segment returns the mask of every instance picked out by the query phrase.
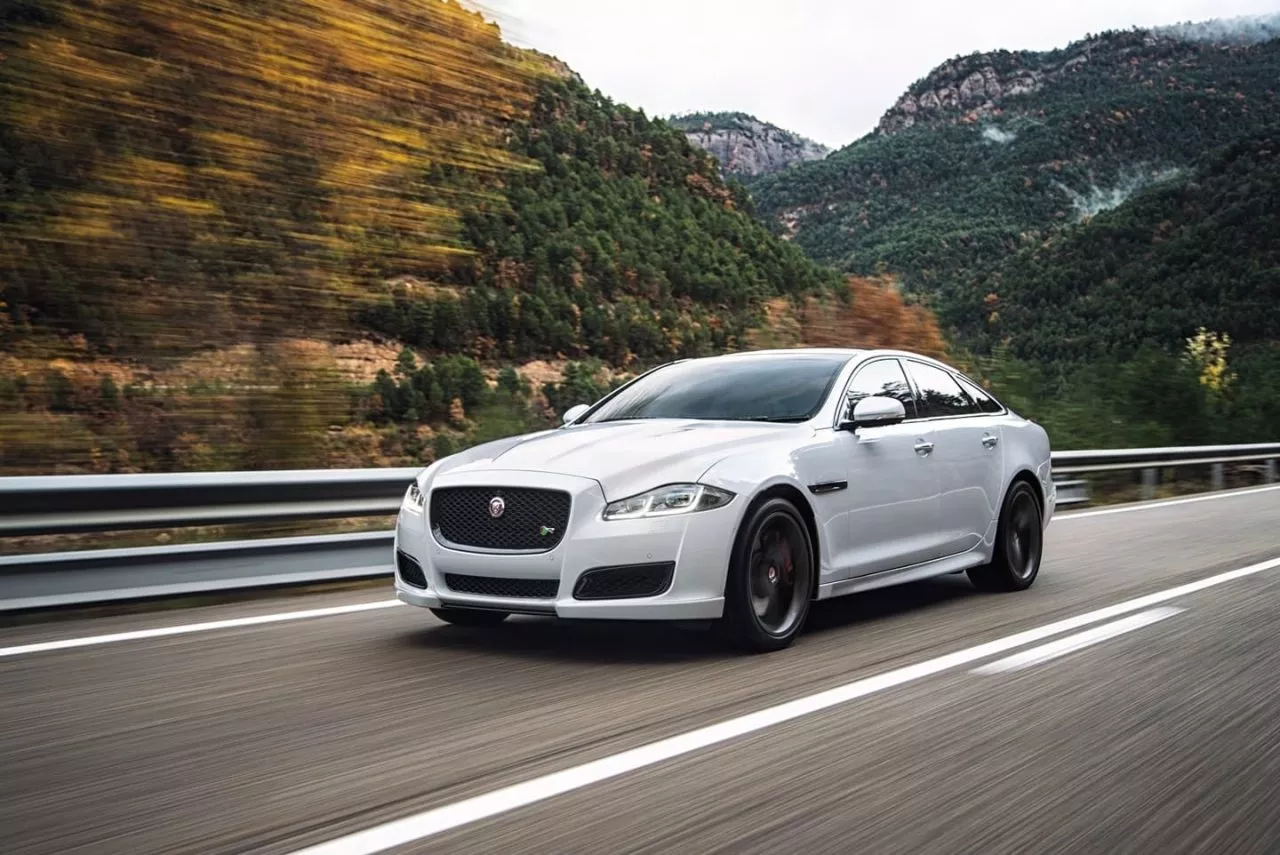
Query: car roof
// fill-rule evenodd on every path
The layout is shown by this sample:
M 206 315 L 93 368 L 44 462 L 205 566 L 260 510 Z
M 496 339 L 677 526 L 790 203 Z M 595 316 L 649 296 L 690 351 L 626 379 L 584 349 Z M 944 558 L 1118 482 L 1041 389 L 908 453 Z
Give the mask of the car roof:
M 728 360 L 744 358 L 759 358 L 763 357 L 782 358 L 800 356 L 829 356 L 850 359 L 859 359 L 875 355 L 907 357 L 937 364 L 944 365 L 938 360 L 921 354 L 906 350 L 883 348 L 843 348 L 821 347 L 793 347 L 740 351 L 701 358 L 709 360 Z

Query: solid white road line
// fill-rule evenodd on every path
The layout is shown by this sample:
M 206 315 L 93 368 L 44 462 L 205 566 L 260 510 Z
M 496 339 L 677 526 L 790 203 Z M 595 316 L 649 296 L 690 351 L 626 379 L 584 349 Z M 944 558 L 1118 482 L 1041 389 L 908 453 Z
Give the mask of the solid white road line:
M 1252 495 L 1280 490 L 1280 484 L 1268 486 L 1202 494 L 1186 497 L 1123 505 L 1092 510 L 1072 512 L 1065 510 L 1060 514 L 1055 514 L 1050 524 L 1062 521 L 1082 519 L 1099 516 L 1159 509 L 1180 505 Z
M 1273 559 L 1134 599 L 844 685 L 567 769 L 396 820 L 297 851 L 294 855 L 369 855 L 421 840 L 478 821 L 490 818 L 566 793 L 776 725 L 955 668 L 997 654 L 1065 632 L 1141 610 L 1180 597 L 1280 567 L 1280 559 Z
M 100 635 L 0 648 L 0 658 L 12 656 L 124 641 L 137 640 L 231 628 L 289 621 L 308 618 L 340 615 L 402 605 L 397 599 L 304 611 L 283 613 L 118 633 Z M 1055 514 L 1054 523 L 1103 515 L 1150 510 L 1177 505 L 1262 493 L 1280 489 L 1280 485 L 1248 489 L 1086 511 Z
M 1031 648 L 974 669 L 972 673 L 988 675 L 1026 668 L 1041 664 L 1084 648 L 1152 624 L 1182 612 L 1184 609 L 1173 607 L 1163 607 L 1145 611 Z
M 60 650 L 72 648 L 209 631 L 363 612 L 402 605 L 397 599 L 364 603 L 205 622 L 50 641 L 0 648 L 0 658 L 32 653 Z

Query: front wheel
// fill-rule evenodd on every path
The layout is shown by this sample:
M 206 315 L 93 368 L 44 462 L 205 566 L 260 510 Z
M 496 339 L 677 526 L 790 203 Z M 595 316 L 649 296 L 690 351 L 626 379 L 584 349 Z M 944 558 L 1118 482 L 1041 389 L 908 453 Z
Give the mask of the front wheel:
M 808 615 L 813 594 L 815 574 L 812 542 L 805 522 L 793 504 L 786 499 L 776 498 L 764 502 L 749 515 L 739 534 L 728 572 L 722 628 L 733 642 L 753 652 L 770 652 L 788 647 L 800 632 Z
M 1040 506 L 1032 487 L 1024 481 L 1017 481 L 1011 487 L 1002 509 L 991 563 L 967 571 L 971 582 L 981 590 L 995 592 L 1008 592 L 1024 590 L 1030 587 L 1037 577 L 1042 557 L 1044 531 Z
M 468 627 L 485 627 L 496 626 L 505 620 L 510 615 L 506 612 L 450 607 L 432 608 L 429 610 L 440 620 L 450 624 Z

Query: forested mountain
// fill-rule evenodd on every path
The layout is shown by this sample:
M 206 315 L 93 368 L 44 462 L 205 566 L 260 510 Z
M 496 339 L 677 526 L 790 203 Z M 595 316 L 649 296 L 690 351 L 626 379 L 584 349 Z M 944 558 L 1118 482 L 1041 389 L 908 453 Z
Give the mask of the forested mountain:
M 748 179 L 778 172 L 798 163 L 820 160 L 830 154 L 830 149 L 812 140 L 740 112 L 690 113 L 671 117 L 667 122 L 683 131 L 692 143 L 714 155 L 720 161 L 724 175 Z
M 1275 124 L 1203 157 L 1188 170 L 1188 178 L 1145 190 L 1117 207 L 1012 255 L 988 274 L 971 278 L 957 300 L 956 318 L 983 351 L 1004 342 L 1013 354 L 1043 364 L 1081 363 L 1104 358 L 1129 358 L 1146 343 L 1177 344 L 1201 326 L 1230 335 L 1239 347 L 1280 340 L 1280 124 Z
M 781 325 L 790 343 L 805 335 L 893 344 L 885 336 L 910 335 L 937 352 L 943 345 L 933 320 L 878 283 L 846 283 L 754 219 L 744 189 L 723 179 L 715 160 L 672 126 L 603 97 L 555 59 L 506 46 L 496 28 L 449 0 L 311 0 L 249 11 L 236 4 L 33 1 L 1 8 L 0 129 L 0 471 L 4 474 L 406 464 L 428 460 L 462 445 L 554 422 L 555 410 L 599 395 L 620 376 L 659 360 L 753 346 Z
M 1179 179 L 1208 149 L 1228 144 L 1272 120 L 1280 106 L 1280 41 L 1233 40 L 1230 44 L 1180 37 L 1178 29 L 1160 33 L 1137 30 L 1092 36 L 1060 50 L 1040 53 L 1003 51 L 956 58 L 917 82 L 886 114 L 875 132 L 824 159 L 757 180 L 751 186 L 760 213 L 815 258 L 854 272 L 886 271 L 900 274 L 907 291 L 928 295 L 951 321 L 953 282 L 988 268 L 1010 253 L 1117 205 L 1141 188 Z
M 462 238 L 478 255 L 455 269 L 446 280 L 453 287 L 423 292 L 411 283 L 399 286 L 388 301 L 362 313 L 371 326 L 424 349 L 468 353 L 480 359 L 592 355 L 621 367 L 640 360 L 701 355 L 733 345 L 760 320 L 763 300 L 830 290 L 840 282 L 837 274 L 812 262 L 799 248 L 778 239 L 749 214 L 746 194 L 725 184 L 713 159 L 670 126 L 591 91 L 575 74 L 565 71 L 541 85 L 530 117 L 512 127 L 511 151 L 532 167 L 501 176 L 493 187 L 501 196 L 466 209 Z M 446 171 L 437 177 L 442 186 L 451 186 L 455 177 Z

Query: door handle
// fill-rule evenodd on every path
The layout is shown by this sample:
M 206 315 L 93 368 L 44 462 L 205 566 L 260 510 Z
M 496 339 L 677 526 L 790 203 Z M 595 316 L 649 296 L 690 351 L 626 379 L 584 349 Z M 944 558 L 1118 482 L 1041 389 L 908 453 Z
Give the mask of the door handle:
M 982 442 L 985 447 L 989 449 L 993 448 L 999 443 L 999 438 L 996 436 L 987 434 L 983 436 Z
M 920 441 L 915 444 L 914 448 L 917 454 L 922 456 L 926 456 L 932 452 L 934 445 L 932 442 Z

